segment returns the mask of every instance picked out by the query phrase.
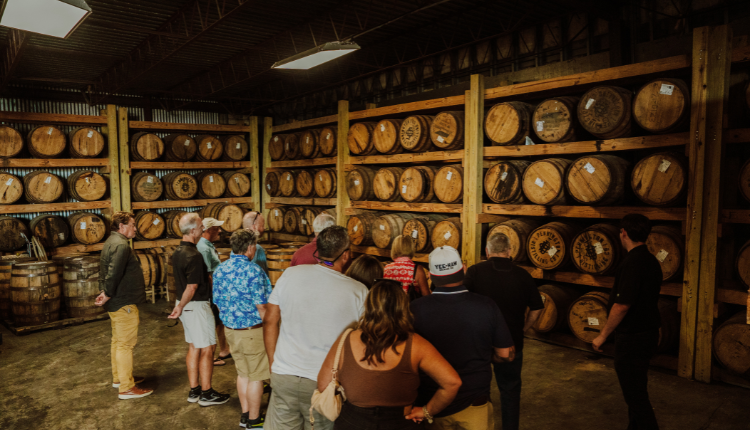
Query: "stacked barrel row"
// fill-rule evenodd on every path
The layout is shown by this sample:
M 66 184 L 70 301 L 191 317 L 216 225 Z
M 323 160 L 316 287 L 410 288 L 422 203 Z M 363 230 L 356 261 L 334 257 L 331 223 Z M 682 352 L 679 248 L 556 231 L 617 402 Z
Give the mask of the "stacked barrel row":
M 383 167 L 376 170 L 362 165 L 356 165 L 348 172 L 346 181 L 349 198 L 354 201 L 378 200 L 391 202 L 402 201 L 417 203 L 439 201 L 445 203 L 461 203 L 463 198 L 463 183 L 464 169 L 459 163 L 455 165 L 433 166 L 426 165 L 405 167 L 401 166 Z
M 278 134 L 273 136 L 270 141 L 268 150 L 273 161 L 335 157 L 337 153 L 337 146 L 336 142 L 337 130 L 337 126 L 329 126 L 319 129 L 312 129 L 295 133 L 283 134 Z
M 352 244 L 358 246 L 375 246 L 382 249 L 390 249 L 394 239 L 400 235 L 409 236 L 414 240 L 416 253 L 428 253 L 434 248 L 447 245 L 460 250 L 462 234 L 462 225 L 459 217 L 435 214 L 393 213 L 368 211 L 364 211 L 350 217 L 347 224 L 348 233 Z
M 335 168 L 323 168 L 315 170 L 274 170 L 267 172 L 264 185 L 268 194 L 272 197 L 332 198 L 336 196 L 337 188 L 337 176 Z
M 167 211 L 161 214 L 154 211 L 146 210 L 135 212 L 136 232 L 136 239 L 144 241 L 149 241 L 159 239 L 165 237 L 178 239 L 183 237 L 179 228 L 179 220 L 189 212 L 177 209 Z M 211 217 L 223 222 L 221 228 L 223 232 L 231 233 L 242 227 L 242 217 L 246 211 L 238 205 L 225 203 L 211 203 L 197 212 L 202 218 Z
M 224 197 L 243 197 L 249 193 L 251 184 L 249 175 L 238 171 L 224 171 L 220 173 L 213 171 L 203 171 L 195 176 L 183 171 L 175 171 L 167 174 L 160 178 L 154 174 L 144 171 L 133 174 L 131 180 L 131 196 L 134 202 L 149 202 L 158 200 L 164 196 L 167 200 L 190 200 L 195 198 L 206 199 L 214 199 Z
M 98 201 L 104 199 L 108 190 L 108 181 L 102 174 L 89 170 L 78 170 L 65 179 L 46 170 L 35 170 L 21 177 L 7 172 L 0 172 L 0 205 L 18 204 L 22 199 L 29 203 L 52 203 L 60 200 L 67 195 L 80 202 Z
M 24 249 L 31 237 L 36 237 L 44 248 L 52 248 L 61 246 L 65 244 L 72 243 L 87 245 L 95 244 L 104 240 L 109 229 L 107 224 L 102 217 L 94 213 L 82 212 L 77 212 L 66 217 L 49 214 L 42 214 L 32 219 L 28 224 L 23 219 L 9 216 L 0 216 L 0 251 L 9 252 Z
M 94 128 L 88 127 L 75 128 L 67 134 L 57 127 L 50 125 L 42 125 L 32 128 L 25 137 L 16 129 L 7 125 L 0 125 L 0 158 L 19 158 L 28 155 L 40 159 L 60 158 L 67 155 L 71 158 L 92 158 L 102 156 L 106 143 L 102 134 Z
M 323 209 L 319 207 L 309 206 L 277 206 L 279 207 L 270 208 L 266 220 L 268 227 L 272 232 L 296 235 L 310 236 L 314 235 L 313 226 L 314 219 L 320 214 L 324 212 L 328 213 L 335 218 L 335 209 Z
M 193 137 L 186 134 L 176 133 L 167 135 L 163 139 L 155 134 L 146 132 L 139 132 L 132 135 L 129 144 L 132 161 L 143 161 L 150 162 L 159 160 L 171 162 L 182 162 L 197 161 L 204 162 L 227 161 L 247 161 L 249 156 L 249 146 L 246 140 L 240 135 L 223 135 L 219 137 L 207 134 L 199 135 Z

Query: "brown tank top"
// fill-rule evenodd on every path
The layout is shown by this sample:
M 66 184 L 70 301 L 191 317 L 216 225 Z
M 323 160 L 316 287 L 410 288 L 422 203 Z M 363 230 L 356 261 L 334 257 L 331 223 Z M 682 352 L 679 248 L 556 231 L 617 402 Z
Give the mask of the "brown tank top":
M 347 401 L 356 406 L 365 408 L 380 407 L 399 407 L 411 405 L 417 400 L 419 381 L 419 374 L 413 371 L 411 361 L 412 339 L 414 335 L 410 335 L 407 341 L 399 363 L 396 367 L 388 370 L 373 370 L 362 368 L 352 353 L 350 334 L 347 338 L 344 345 L 344 360 L 338 372 L 338 380 L 343 387 L 346 395 Z

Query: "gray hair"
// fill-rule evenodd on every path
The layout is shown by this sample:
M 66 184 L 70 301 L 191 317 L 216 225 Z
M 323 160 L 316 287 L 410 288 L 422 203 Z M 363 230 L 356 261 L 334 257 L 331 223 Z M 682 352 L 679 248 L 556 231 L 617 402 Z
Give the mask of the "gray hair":
M 196 213 L 187 213 L 180 219 L 179 224 L 180 233 L 183 235 L 189 234 L 191 230 L 197 228 L 201 224 L 201 220 L 200 216 Z
M 317 244 L 318 255 L 324 259 L 338 258 L 344 251 L 350 247 L 350 241 L 347 229 L 340 226 L 332 226 L 325 229 L 318 235 Z
M 313 232 L 317 235 L 326 228 L 330 227 L 336 224 L 335 218 L 329 214 L 324 212 L 316 216 L 313 222 Z
M 257 244 L 257 234 L 254 232 L 241 229 L 238 229 L 231 235 L 230 242 L 231 247 L 234 254 L 239 255 L 244 255 L 249 247 Z
M 510 241 L 506 234 L 500 233 L 496 233 L 491 236 L 487 241 L 487 249 L 490 254 L 498 254 L 508 252 L 510 251 Z

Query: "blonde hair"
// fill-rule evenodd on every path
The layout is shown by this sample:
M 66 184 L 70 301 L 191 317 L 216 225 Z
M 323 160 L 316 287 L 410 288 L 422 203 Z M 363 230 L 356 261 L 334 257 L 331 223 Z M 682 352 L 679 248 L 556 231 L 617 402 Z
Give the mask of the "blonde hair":
M 400 257 L 407 257 L 413 259 L 415 254 L 414 243 L 410 236 L 400 235 L 394 239 L 391 250 L 391 258 L 394 260 Z

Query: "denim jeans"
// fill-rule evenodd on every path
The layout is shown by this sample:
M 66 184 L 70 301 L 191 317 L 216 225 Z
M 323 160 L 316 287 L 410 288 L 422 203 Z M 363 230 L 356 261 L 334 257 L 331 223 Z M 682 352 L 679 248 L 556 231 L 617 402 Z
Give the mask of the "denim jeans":
M 518 430 L 520 417 L 520 406 L 522 382 L 521 376 L 523 357 L 523 351 L 516 353 L 515 359 L 511 362 L 507 363 L 493 363 L 494 371 L 497 384 L 500 392 L 501 402 L 502 430 Z
M 648 394 L 648 372 L 650 360 L 656 352 L 658 346 L 659 334 L 658 330 L 635 334 L 616 334 L 615 343 L 615 368 L 628 410 L 629 424 L 627 430 L 658 430 L 658 424 Z

